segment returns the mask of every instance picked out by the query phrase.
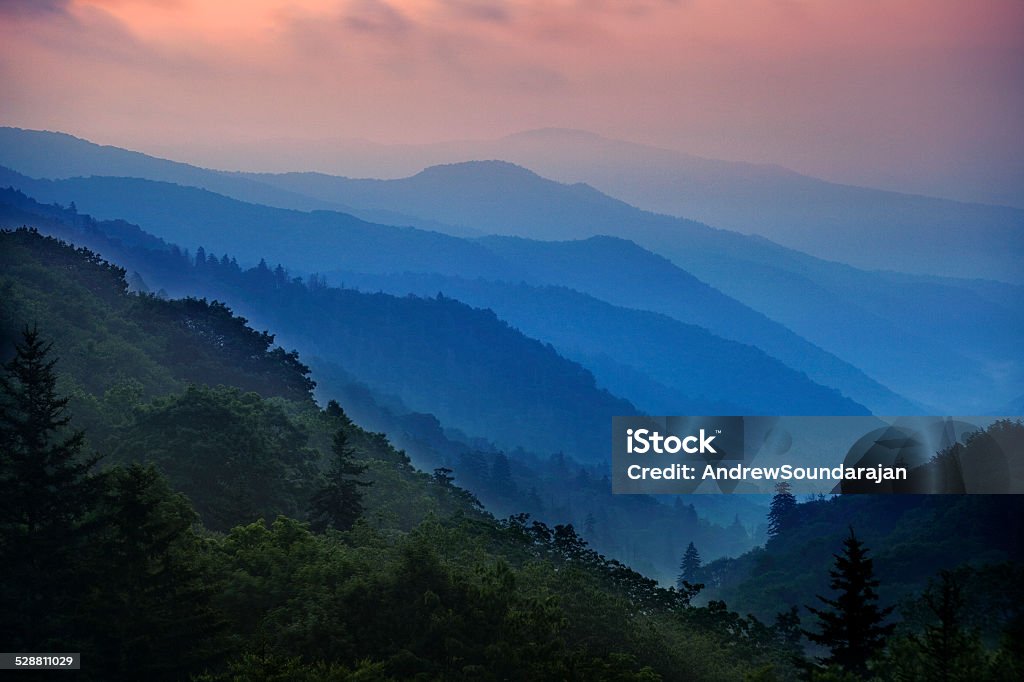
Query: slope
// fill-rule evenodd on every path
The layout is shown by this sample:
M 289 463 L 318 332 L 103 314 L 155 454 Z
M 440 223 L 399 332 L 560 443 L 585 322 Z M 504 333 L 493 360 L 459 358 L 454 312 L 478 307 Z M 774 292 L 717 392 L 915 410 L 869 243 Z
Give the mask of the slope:
M 199 245 L 219 253 L 229 252 L 252 263 L 272 251 L 282 262 L 298 264 L 306 272 L 344 269 L 362 273 L 417 272 L 512 281 L 523 279 L 542 284 L 563 284 L 622 306 L 654 310 L 703 327 L 725 338 L 756 346 L 820 384 L 834 388 L 879 412 L 907 412 L 915 408 L 853 367 L 824 352 L 774 322 L 719 293 L 665 260 L 621 240 L 593 240 L 558 244 L 521 241 L 516 249 L 501 241 L 468 241 L 436 233 L 367 224 L 344 214 L 290 212 L 239 202 L 197 189 L 133 179 L 95 178 L 58 181 L 33 180 L 9 171 L 0 171 L 0 183 L 12 183 L 48 202 L 72 203 L 97 217 L 129 219 L 176 243 Z M 620 280 L 614 287 L 602 273 L 607 272 Z M 651 305 L 667 299 L 666 308 Z M 502 243 L 507 253 L 496 253 Z
M 956 407 L 960 411 L 992 410 L 991 394 L 1009 397 L 1021 380 L 1022 369 L 1011 348 L 1024 330 L 1024 310 L 1013 304 L 1018 287 L 994 282 L 985 285 L 1002 292 L 999 296 L 981 295 L 971 281 L 951 279 L 948 275 L 965 274 L 1020 282 L 1019 256 L 1024 250 L 1024 231 L 1011 226 L 996 236 L 973 235 L 971 244 L 932 236 L 910 249 L 865 237 L 856 237 L 881 257 L 897 254 L 896 262 L 868 262 L 867 267 L 914 271 L 929 249 L 947 252 L 957 264 L 938 271 L 945 279 L 862 270 L 815 258 L 761 239 L 710 227 L 692 221 L 644 212 L 583 185 L 561 185 L 508 163 L 488 161 L 433 167 L 409 178 L 387 181 L 359 180 L 302 174 L 258 177 L 261 181 L 364 205 L 388 205 L 435 220 L 534 239 L 576 239 L 603 234 L 627 238 L 663 256 L 732 297 L 782 323 L 805 338 L 857 366 L 894 389 L 925 404 L 941 405 L 947 378 L 934 372 L 938 366 L 957 373 L 962 366 L 971 368 L 954 378 L 977 382 L 964 396 L 979 396 Z M 972 244 L 986 240 L 992 253 L 983 257 L 984 268 L 974 273 L 960 269 L 970 258 Z M 835 241 L 840 236 L 822 231 Z
M 699 326 L 683 323 L 666 315 L 616 306 L 562 286 L 535 286 L 431 275 L 369 275 L 346 272 L 329 274 L 335 280 L 370 291 L 380 290 L 399 295 L 410 293 L 423 296 L 438 291 L 474 306 L 490 308 L 501 318 L 528 335 L 553 344 L 560 353 L 592 369 L 599 383 L 618 395 L 624 395 L 651 414 L 685 413 L 758 414 L 856 414 L 859 406 L 818 385 L 754 347 L 722 339 Z
M 561 450 L 583 461 L 601 461 L 606 457 L 612 416 L 637 412 L 633 405 L 597 388 L 592 375 L 581 366 L 563 359 L 551 348 L 513 330 L 491 312 L 475 309 L 451 299 L 390 296 L 306 285 L 289 277 L 282 268 L 272 271 L 264 265 L 244 271 L 226 259 L 197 259 L 201 270 L 193 272 L 193 260 L 174 248 L 155 252 L 149 262 L 128 262 L 129 266 L 145 273 L 151 284 L 173 293 L 209 296 L 226 302 L 259 324 L 283 330 L 289 343 L 309 354 L 335 361 L 381 393 L 398 395 L 414 410 L 435 413 L 443 422 L 473 435 L 486 437 L 509 449 L 519 446 L 547 454 Z M 24 197 L 10 197 L 27 208 L 32 203 Z

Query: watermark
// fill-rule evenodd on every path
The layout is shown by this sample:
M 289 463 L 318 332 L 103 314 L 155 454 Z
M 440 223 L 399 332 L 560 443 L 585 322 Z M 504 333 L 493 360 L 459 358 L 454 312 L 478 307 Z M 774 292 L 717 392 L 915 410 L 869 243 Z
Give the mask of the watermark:
M 738 493 L 771 493 L 784 481 L 795 494 L 898 494 L 1024 494 L 1024 430 L 1019 417 L 888 417 L 866 416 L 817 417 L 795 416 L 625 416 L 612 418 L 612 492 L 625 494 Z

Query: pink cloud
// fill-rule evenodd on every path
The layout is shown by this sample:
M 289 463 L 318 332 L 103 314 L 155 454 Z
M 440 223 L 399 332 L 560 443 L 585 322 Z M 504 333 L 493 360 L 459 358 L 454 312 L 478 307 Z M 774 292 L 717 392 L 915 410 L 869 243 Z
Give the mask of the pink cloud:
M 796 0 L 680 0 L 301 0 L 219 0 L 213 4 L 196 0 L 75 0 L 37 4 L 2 2 L 0 69 L 8 94 L 0 103 L 0 121 L 18 125 L 55 127 L 111 141 L 178 140 L 185 150 L 191 140 L 275 135 L 367 137 L 384 141 L 417 141 L 499 135 L 531 127 L 577 127 L 715 156 L 780 162 L 804 171 L 856 179 L 892 173 L 930 172 L 968 160 L 977 166 L 1007 164 L 1024 152 L 1018 121 L 1024 119 L 1024 2 L 938 0 L 815 2 Z

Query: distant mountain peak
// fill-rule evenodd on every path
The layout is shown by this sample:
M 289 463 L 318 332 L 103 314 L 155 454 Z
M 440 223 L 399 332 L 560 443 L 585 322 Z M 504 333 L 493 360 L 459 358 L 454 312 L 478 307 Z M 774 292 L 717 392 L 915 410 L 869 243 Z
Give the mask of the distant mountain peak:
M 416 175 L 451 173 L 459 172 L 465 170 L 477 171 L 500 172 L 510 174 L 539 177 L 536 173 L 518 164 L 498 159 L 474 160 L 434 165 L 428 167 Z

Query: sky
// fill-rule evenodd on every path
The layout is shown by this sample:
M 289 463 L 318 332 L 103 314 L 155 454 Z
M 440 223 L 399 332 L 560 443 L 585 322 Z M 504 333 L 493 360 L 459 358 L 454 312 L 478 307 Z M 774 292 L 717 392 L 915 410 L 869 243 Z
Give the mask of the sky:
M 0 124 L 68 132 L 94 141 L 147 151 L 159 149 L 180 160 L 200 161 L 220 144 L 258 145 L 271 139 L 363 139 L 386 143 L 418 143 L 495 137 L 533 128 L 566 127 L 716 158 L 775 163 L 827 179 L 962 198 L 1024 194 L 1024 2 L 1017 0 L 325 0 L 0 0 Z

